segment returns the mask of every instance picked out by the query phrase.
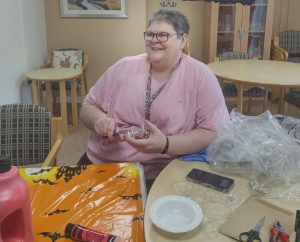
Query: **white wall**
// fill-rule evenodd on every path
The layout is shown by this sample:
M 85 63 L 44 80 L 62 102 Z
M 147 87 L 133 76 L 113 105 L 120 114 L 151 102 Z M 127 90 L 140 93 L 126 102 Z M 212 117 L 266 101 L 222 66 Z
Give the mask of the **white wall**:
M 298 0 L 275 0 L 274 16 L 273 31 L 273 36 L 278 35 L 281 31 L 290 30 L 300 30 L 300 17 L 299 13 L 300 7 L 300 1 Z
M 0 12 L 0 31 L 1 29 L 0 39 L 0 105 L 12 103 L 31 103 L 32 101 L 30 88 L 24 78 L 24 74 L 39 66 L 44 63 L 47 55 L 47 47 L 46 34 L 45 19 L 44 0 L 0 0 L 1 5 Z

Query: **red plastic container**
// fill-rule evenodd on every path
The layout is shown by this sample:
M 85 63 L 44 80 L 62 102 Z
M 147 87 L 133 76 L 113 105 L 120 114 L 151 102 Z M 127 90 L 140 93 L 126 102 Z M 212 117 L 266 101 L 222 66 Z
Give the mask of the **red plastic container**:
M 17 167 L 11 165 L 9 158 L 6 156 L 1 155 L 0 158 L 0 242 L 33 242 L 32 220 L 31 211 L 30 201 L 29 196 L 29 191 L 26 183 L 23 179 L 19 174 Z

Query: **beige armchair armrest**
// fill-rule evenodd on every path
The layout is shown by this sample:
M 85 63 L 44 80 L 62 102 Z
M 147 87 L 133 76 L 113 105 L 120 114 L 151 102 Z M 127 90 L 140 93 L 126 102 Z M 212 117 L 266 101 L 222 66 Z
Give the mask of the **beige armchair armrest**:
M 50 68 L 50 64 L 48 63 L 46 64 L 44 64 L 39 67 L 39 69 L 41 69 Z
M 288 53 L 287 51 L 283 49 L 278 46 L 274 45 L 272 45 L 271 54 L 271 59 L 274 60 L 283 61 L 287 61 L 288 59 Z
M 274 60 L 283 61 L 287 61 L 288 59 L 288 52 L 280 47 L 279 46 L 279 36 L 275 36 L 273 42 L 272 40 L 271 53 L 271 59 Z
M 54 117 L 56 118 L 52 118 L 51 125 L 51 146 L 52 148 L 42 165 L 42 167 L 55 166 L 56 164 L 56 157 L 61 145 L 63 137 L 62 135 L 63 131 L 63 122 L 61 117 Z
M 54 145 L 46 158 L 42 165 L 42 167 L 56 166 L 57 165 L 56 161 L 56 157 L 61 145 L 62 141 L 62 136 L 59 136 L 56 141 Z

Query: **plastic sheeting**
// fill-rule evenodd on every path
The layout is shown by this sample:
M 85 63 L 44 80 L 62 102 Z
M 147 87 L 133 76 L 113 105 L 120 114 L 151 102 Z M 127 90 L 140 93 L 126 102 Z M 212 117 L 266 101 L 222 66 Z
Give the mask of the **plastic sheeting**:
M 276 118 L 268 111 L 258 116 L 247 116 L 240 113 L 234 109 L 230 114 L 230 120 L 226 121 L 220 126 L 218 136 L 214 142 L 208 147 L 208 160 L 212 167 L 223 172 L 228 172 L 239 173 L 250 178 L 249 186 L 251 190 L 259 194 L 274 197 L 291 197 L 298 193 L 297 198 L 299 198 L 300 190 L 290 190 L 294 184 L 299 184 L 300 174 L 300 149 L 297 137 L 299 137 L 299 120 L 288 117 L 284 117 L 276 116 Z
M 138 164 L 130 163 L 113 163 L 111 164 L 106 164 L 82 166 L 70 166 L 39 168 L 24 168 L 20 169 L 20 173 L 29 186 L 30 192 L 32 211 L 32 217 L 34 232 L 34 241 L 62 241 L 72 241 L 67 239 L 64 233 L 65 228 L 68 223 L 79 224 L 88 228 L 94 230 L 107 234 L 118 236 L 119 241 L 144 242 L 143 221 L 144 216 L 143 209 L 143 193 L 140 184 L 143 184 L 143 173 L 142 169 Z

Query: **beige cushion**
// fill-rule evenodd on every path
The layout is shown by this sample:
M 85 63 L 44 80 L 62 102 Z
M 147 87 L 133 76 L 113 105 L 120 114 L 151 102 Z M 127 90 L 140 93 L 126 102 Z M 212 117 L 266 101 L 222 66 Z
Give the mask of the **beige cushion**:
M 63 67 L 76 69 L 80 69 L 82 66 L 83 57 L 82 59 L 83 54 L 82 50 L 65 50 L 61 51 L 53 51 L 53 58 L 52 67 L 56 68 Z

